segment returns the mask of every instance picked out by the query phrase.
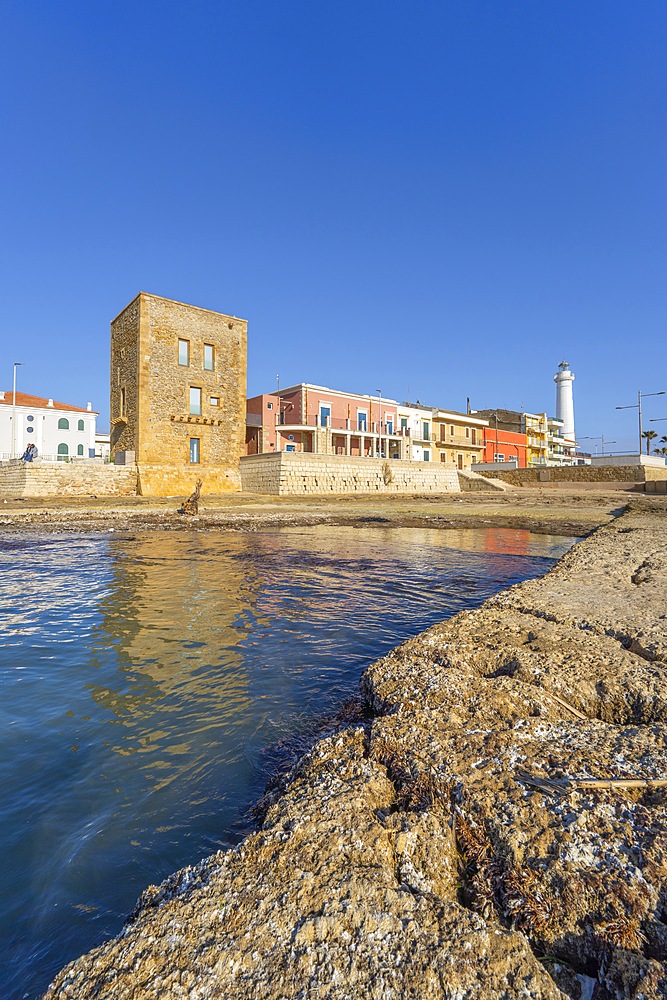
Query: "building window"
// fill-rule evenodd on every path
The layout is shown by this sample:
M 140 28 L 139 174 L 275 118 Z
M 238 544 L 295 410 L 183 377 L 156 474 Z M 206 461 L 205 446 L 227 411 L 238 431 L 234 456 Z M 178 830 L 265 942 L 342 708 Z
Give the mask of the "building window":
M 429 421 L 423 421 L 423 440 L 430 440 L 430 425 Z M 429 459 L 424 459 L 427 460 Z
M 405 416 L 400 418 L 400 423 L 401 431 L 407 431 L 408 427 L 408 420 Z
M 204 344 L 204 369 L 210 371 L 214 370 L 214 346 L 210 344 Z
M 202 410 L 201 407 L 201 388 L 195 387 L 190 387 L 189 394 L 189 411 L 191 415 L 201 415 Z
M 430 461 L 430 451 L 428 450 L 424 450 L 423 455 L 423 459 L 426 463 Z
M 84 431 L 85 429 L 84 419 L 79 419 L 78 422 L 78 431 Z
M 446 454 L 447 453 L 443 452 L 440 455 L 440 461 L 444 463 L 445 461 L 446 463 Z
M 84 453 L 84 448 L 83 444 L 79 444 L 77 447 L 77 455 L 83 457 Z
M 34 416 L 32 415 L 28 415 L 25 419 L 29 422 L 33 422 L 34 420 Z
M 66 443 L 58 444 L 57 455 L 58 461 L 65 461 L 68 456 L 68 446 Z
M 322 427 L 326 427 L 330 426 L 331 410 L 331 406 L 329 405 L 320 403 L 319 408 L 319 425 Z
M 273 404 L 272 402 L 268 402 L 267 404 L 267 408 L 268 410 L 272 410 L 273 408 Z
M 367 411 L 357 411 L 357 422 L 359 431 L 367 431 Z
M 465 434 L 466 438 L 469 438 L 470 436 L 470 429 L 471 428 L 467 427 L 465 429 Z
M 189 341 L 184 339 L 178 339 L 178 364 L 181 366 L 189 366 Z
M 392 417 L 388 415 L 386 418 L 386 431 L 388 435 L 393 435 L 394 431 L 394 426 Z
M 450 436 L 453 436 L 455 433 L 455 427 L 454 425 L 450 425 Z
M 190 438 L 190 463 L 195 464 L 200 464 L 200 438 Z
M 210 405 L 213 407 L 218 407 L 219 405 L 219 397 L 210 397 Z
M 69 420 L 66 418 L 60 418 L 58 421 L 58 429 L 62 429 L 69 430 Z
M 31 426 L 30 426 L 26 428 L 27 433 L 32 433 L 34 432 L 34 428 Z
M 125 416 L 126 412 L 126 391 L 124 387 L 121 387 L 120 392 L 120 417 Z

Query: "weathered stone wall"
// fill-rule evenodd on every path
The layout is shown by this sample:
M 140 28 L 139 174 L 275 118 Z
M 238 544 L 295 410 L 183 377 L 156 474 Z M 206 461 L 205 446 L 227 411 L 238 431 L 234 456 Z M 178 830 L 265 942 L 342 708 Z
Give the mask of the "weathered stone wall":
M 556 486 L 560 483 L 633 483 L 642 483 L 649 480 L 667 479 L 667 466 L 655 467 L 639 465 L 623 466 L 585 466 L 522 469 L 495 472 L 495 477 L 517 486 Z
M 137 491 L 137 469 L 133 466 L 118 466 L 83 462 L 79 463 L 26 464 L 18 460 L 0 465 L 0 497 L 8 498 L 71 496 L 122 496 L 135 495 Z
M 226 492 L 240 489 L 239 459 L 245 448 L 245 412 L 247 323 L 235 317 L 142 293 L 112 322 L 112 389 L 111 393 L 112 455 L 124 449 L 135 450 L 141 493 L 156 495 L 189 493 L 200 476 L 209 492 Z M 201 414 L 190 414 L 190 388 L 201 390 Z M 178 339 L 189 342 L 189 364 L 185 366 L 178 363 Z M 204 369 L 204 344 L 211 344 L 214 350 L 214 369 Z M 190 438 L 199 439 L 200 462 L 190 463 Z M 125 387 L 126 415 L 120 413 L 120 391 Z
M 138 394 L 138 371 L 140 343 L 140 315 L 141 297 L 137 296 L 111 323 L 110 390 L 110 446 L 112 455 L 119 451 L 136 451 L 138 436 L 137 416 L 139 403 Z M 125 390 L 125 414 L 121 413 L 121 390 Z
M 247 456 L 241 459 L 242 488 L 245 492 L 277 494 L 321 494 L 344 493 L 428 493 L 461 492 L 456 470 L 452 465 L 339 456 L 281 452 L 276 454 Z
M 202 491 L 204 495 L 226 493 L 240 490 L 240 474 L 222 466 L 212 466 L 207 464 L 180 466 L 172 466 L 164 464 L 150 465 L 141 463 L 138 467 L 138 494 L 144 496 L 187 496 L 194 491 L 197 479 L 202 479 Z

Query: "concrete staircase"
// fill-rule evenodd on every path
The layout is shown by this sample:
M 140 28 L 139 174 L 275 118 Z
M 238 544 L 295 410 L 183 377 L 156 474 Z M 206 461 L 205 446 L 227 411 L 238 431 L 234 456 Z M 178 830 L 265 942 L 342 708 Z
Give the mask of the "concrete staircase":
M 507 484 L 498 479 L 483 476 L 475 472 L 464 470 L 457 470 L 461 492 L 506 492 L 509 488 Z

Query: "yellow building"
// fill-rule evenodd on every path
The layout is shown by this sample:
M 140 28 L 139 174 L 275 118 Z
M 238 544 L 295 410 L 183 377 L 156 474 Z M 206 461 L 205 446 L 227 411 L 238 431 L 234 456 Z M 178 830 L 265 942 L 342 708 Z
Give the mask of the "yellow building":
M 151 495 L 190 494 L 198 478 L 203 480 L 203 493 L 240 490 L 240 457 L 245 447 L 245 407 L 247 352 L 247 324 L 245 320 L 141 292 L 111 323 L 110 447 L 112 460 L 137 463 L 139 493 Z
M 548 435 L 549 431 L 547 414 L 535 414 L 525 413 L 523 417 L 526 436 L 526 455 L 527 467 L 546 466 L 548 455 Z
M 459 470 L 470 470 L 474 464 L 483 461 L 484 447 L 484 428 L 488 426 L 488 420 L 468 414 L 434 408 L 432 418 L 434 441 L 437 461 L 454 464 Z

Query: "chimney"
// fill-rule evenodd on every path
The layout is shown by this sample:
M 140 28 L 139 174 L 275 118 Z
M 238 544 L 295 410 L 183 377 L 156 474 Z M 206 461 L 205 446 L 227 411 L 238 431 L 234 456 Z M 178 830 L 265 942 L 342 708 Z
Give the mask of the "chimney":
M 49 398 L 47 402 L 47 406 L 53 408 L 54 404 L 54 400 L 51 398 Z
M 91 402 L 87 402 L 86 409 L 88 412 L 92 411 L 92 404 Z

